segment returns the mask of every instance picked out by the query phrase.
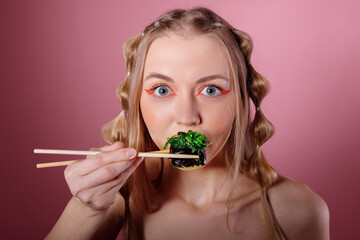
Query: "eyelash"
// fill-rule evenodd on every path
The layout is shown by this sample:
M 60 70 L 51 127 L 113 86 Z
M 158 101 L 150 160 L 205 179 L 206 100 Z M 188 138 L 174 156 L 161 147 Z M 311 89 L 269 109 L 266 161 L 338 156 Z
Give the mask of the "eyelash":
M 173 93 L 166 96 L 164 97 L 174 96 L 174 95 L 176 96 L 175 92 L 168 86 L 164 84 L 158 84 L 149 89 L 144 89 L 145 91 L 151 95 L 153 95 L 154 91 L 158 88 L 164 86 L 162 87 L 166 87 L 169 88 L 172 92 Z M 165 98 L 160 96 L 155 95 L 153 96 L 159 98 Z
M 207 87 L 214 87 L 218 89 L 221 93 L 223 95 L 227 94 L 227 93 L 231 91 L 229 90 L 225 90 L 221 87 L 215 84 L 210 84 L 206 85 L 202 87 L 201 88 L 197 94 L 198 97 L 198 95 L 202 95 L 204 94 L 199 94 Z
M 214 87 L 218 89 L 221 93 L 223 95 L 224 95 L 231 91 L 229 90 L 225 90 L 219 86 L 215 84 L 210 84 L 202 86 L 200 90 L 198 91 L 197 96 L 199 95 L 203 95 L 204 94 L 200 94 L 202 90 L 206 88 L 207 87 Z M 158 88 L 163 86 L 169 88 L 173 93 L 169 95 L 168 95 L 164 97 L 174 96 L 174 95 L 176 96 L 175 92 L 168 86 L 164 84 L 158 84 L 149 89 L 144 89 L 148 94 L 153 95 L 154 91 Z M 154 97 L 161 98 L 165 98 L 163 97 L 154 95 Z M 205 94 L 204 96 L 206 96 Z

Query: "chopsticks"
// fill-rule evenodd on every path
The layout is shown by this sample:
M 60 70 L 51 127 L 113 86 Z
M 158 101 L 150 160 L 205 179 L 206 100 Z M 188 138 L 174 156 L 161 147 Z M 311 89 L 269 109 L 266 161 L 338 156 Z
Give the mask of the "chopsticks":
M 159 150 L 161 151 L 145 152 L 139 152 L 137 156 L 140 157 L 148 157 L 169 158 L 175 158 L 190 159 L 199 158 L 199 156 L 197 155 L 179 154 L 171 154 L 170 155 L 169 150 Z M 69 150 L 47 149 L 34 149 L 34 153 L 39 154 L 51 154 L 72 155 L 95 155 L 101 153 L 101 151 L 89 151 Z M 38 168 L 45 168 L 50 167 L 65 166 L 70 164 L 76 161 L 79 161 L 80 159 L 78 160 L 74 160 L 55 162 L 44 163 L 40 163 L 35 166 Z

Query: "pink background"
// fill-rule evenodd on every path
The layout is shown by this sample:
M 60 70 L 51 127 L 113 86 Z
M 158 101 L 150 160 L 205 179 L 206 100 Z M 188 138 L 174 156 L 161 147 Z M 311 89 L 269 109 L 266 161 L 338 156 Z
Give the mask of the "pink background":
M 115 89 L 125 75 L 122 46 L 125 39 L 143 30 L 144 26 L 165 11 L 177 7 L 205 6 L 213 9 L 235 26 L 250 33 L 255 43 L 253 62 L 255 66 L 271 83 L 271 91 L 263 104 L 264 113 L 276 125 L 276 135 L 263 147 L 267 157 L 280 173 L 306 184 L 326 200 L 331 212 L 331 239 L 359 239 L 360 165 L 359 129 L 360 115 L 360 46 L 360 7 L 358 1 L 338 0 L 291 1 L 287 0 L 247 1 L 192 1 L 186 0 L 158 1 L 80 1 L 17 0 L 0 2 L 1 50 L 0 54 L 1 64 L 0 78 L 1 130 L 1 210 L 0 239 L 40 239 L 46 235 L 58 218 L 70 197 L 70 193 L 63 177 L 63 168 L 35 169 L 35 163 L 69 159 L 63 156 L 35 155 L 31 152 L 35 148 L 86 149 L 104 144 L 100 132 L 100 127 L 120 111 L 120 106 L 115 96 Z

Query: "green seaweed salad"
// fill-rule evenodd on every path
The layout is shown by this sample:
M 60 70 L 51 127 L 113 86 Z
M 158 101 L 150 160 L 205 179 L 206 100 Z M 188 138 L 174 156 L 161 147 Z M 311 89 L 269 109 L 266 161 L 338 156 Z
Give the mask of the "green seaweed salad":
M 213 143 L 208 143 L 208 138 L 203 134 L 190 130 L 187 132 L 178 132 L 178 134 L 173 136 L 169 138 L 165 144 L 164 148 L 165 150 L 170 143 L 170 153 L 181 154 L 194 154 L 199 156 L 199 158 L 191 159 L 171 159 L 173 166 L 180 169 L 201 167 L 206 164 L 205 148 Z

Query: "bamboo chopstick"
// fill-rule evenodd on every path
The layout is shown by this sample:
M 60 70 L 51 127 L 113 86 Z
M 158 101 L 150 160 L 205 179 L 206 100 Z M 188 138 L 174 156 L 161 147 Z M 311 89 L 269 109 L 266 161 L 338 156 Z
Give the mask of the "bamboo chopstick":
M 65 166 L 69 165 L 74 162 L 78 161 L 80 160 L 70 160 L 68 161 L 51 162 L 45 163 L 40 163 L 35 166 L 38 168 L 45 168 L 52 167 Z
M 199 158 L 199 156 L 197 155 L 179 154 L 171 154 L 170 155 L 169 150 L 159 150 L 161 151 L 146 152 L 142 152 L 138 153 L 137 157 L 150 157 L 171 158 L 175 158 L 190 159 Z M 101 153 L 101 151 L 88 151 L 68 150 L 46 149 L 34 149 L 34 153 L 45 154 L 52 154 L 73 155 L 95 155 Z M 41 163 L 36 165 L 37 168 L 45 168 L 50 167 L 65 166 L 80 160 L 71 160 L 67 161 L 53 162 L 45 163 Z
M 73 150 L 67 150 L 49 149 L 34 149 L 34 153 L 39 154 L 49 154 L 68 155 L 95 155 L 100 153 L 103 151 L 91 151 Z M 147 152 L 150 153 L 169 153 L 169 150 L 159 150 L 161 151 L 157 151 Z

